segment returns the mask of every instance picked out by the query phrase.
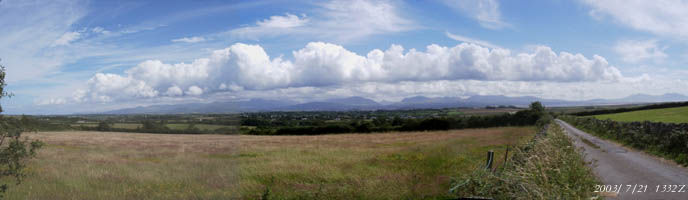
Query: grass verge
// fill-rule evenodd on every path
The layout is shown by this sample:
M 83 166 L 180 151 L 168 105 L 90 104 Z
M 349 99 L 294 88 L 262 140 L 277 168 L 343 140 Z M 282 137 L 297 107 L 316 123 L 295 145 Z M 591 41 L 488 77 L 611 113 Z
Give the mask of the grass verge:
M 452 192 L 461 197 L 488 197 L 496 199 L 587 199 L 598 196 L 593 191 L 594 185 L 599 184 L 599 180 L 595 177 L 591 169 L 587 166 L 583 156 L 557 123 L 551 123 L 545 136 L 537 138 L 525 145 L 515 149 L 513 156 L 509 158 L 507 164 L 493 172 L 482 168 L 477 169 L 472 173 L 456 179 Z

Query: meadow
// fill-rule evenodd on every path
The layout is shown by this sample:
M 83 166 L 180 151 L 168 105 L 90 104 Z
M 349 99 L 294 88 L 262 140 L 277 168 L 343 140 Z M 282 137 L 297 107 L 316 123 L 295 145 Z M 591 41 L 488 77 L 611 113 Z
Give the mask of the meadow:
M 659 122 L 670 123 L 688 123 L 688 105 L 683 107 L 666 108 L 658 109 L 653 109 L 636 111 L 616 113 L 612 114 L 594 115 L 595 118 L 604 120 L 609 119 L 616 121 L 624 122 L 645 121 Z
M 124 133 L 120 132 L 49 132 L 25 133 L 29 138 L 42 140 L 47 144 L 28 165 L 26 171 L 28 175 L 20 185 L 12 185 L 7 195 L 8 199 L 223 199 L 232 198 L 249 199 L 270 198 L 371 199 L 442 198 L 447 197 L 451 182 L 450 178 L 472 171 L 483 162 L 486 150 L 494 149 L 497 156 L 504 156 L 504 146 L 519 144 L 531 139 L 535 132 L 534 127 L 502 127 L 498 128 L 454 130 L 447 131 L 301 136 L 202 135 Z

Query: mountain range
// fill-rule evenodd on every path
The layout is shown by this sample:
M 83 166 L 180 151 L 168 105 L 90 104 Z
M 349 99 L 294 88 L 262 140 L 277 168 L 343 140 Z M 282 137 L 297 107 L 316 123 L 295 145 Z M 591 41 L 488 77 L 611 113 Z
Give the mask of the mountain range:
M 228 113 L 274 111 L 336 111 L 359 110 L 383 110 L 437 108 L 464 107 L 480 107 L 502 105 L 525 107 L 534 101 L 540 101 L 546 106 L 552 107 L 569 106 L 604 105 L 642 103 L 688 101 L 688 96 L 672 93 L 661 95 L 634 94 L 627 97 L 616 99 L 595 99 L 583 101 L 572 101 L 553 99 L 546 99 L 529 96 L 511 97 L 499 95 L 477 95 L 466 98 L 452 97 L 439 97 L 433 98 L 422 96 L 415 96 L 406 98 L 398 102 L 377 102 L 373 100 L 361 97 L 337 98 L 303 103 L 287 100 L 252 99 L 244 101 L 239 101 L 204 103 L 194 103 L 167 105 L 158 105 L 120 109 L 104 112 L 98 114 L 172 114 L 195 113 Z

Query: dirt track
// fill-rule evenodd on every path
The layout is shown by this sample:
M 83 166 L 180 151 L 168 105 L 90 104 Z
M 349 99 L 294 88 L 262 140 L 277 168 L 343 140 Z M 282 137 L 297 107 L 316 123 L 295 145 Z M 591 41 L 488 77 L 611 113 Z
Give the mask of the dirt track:
M 586 154 L 586 161 L 593 161 L 593 169 L 595 173 L 605 185 L 621 185 L 618 190 L 620 192 L 603 193 L 609 199 L 688 199 L 688 170 L 670 162 L 662 160 L 644 153 L 634 151 L 616 144 L 603 140 L 577 129 L 561 120 L 556 120 L 574 140 L 576 145 L 584 148 Z M 661 192 L 666 189 L 669 192 Z M 584 142 L 585 139 L 590 142 Z M 614 186 L 609 187 L 614 189 Z M 664 188 L 666 184 L 668 187 Z

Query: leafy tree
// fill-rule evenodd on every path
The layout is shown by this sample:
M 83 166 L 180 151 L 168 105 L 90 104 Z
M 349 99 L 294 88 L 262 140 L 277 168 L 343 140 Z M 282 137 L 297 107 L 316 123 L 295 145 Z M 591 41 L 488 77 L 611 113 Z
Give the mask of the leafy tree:
M 97 129 L 99 131 L 110 131 L 111 129 L 111 128 L 110 124 L 104 121 L 103 121 L 98 124 Z
M 7 178 L 13 179 L 16 184 L 21 183 L 22 178 L 25 177 L 24 169 L 28 160 L 36 155 L 36 151 L 44 144 L 41 142 L 36 140 L 30 141 L 27 138 L 22 140 L 21 133 L 27 131 L 31 131 L 33 130 L 23 125 L 28 122 L 28 118 L 17 119 L 0 115 L 0 179 L 3 183 L 0 187 L 0 198 L 4 196 L 4 193 L 8 190 L 10 181 L 4 180 Z M 10 97 L 13 95 L 5 91 L 4 88 L 6 86 L 5 77 L 6 75 L 4 66 L 0 65 L 0 98 L 5 97 Z M 2 108 L 0 105 L 0 112 L 2 112 Z
M 196 133 L 200 132 L 200 130 L 197 126 L 196 128 L 196 123 L 194 122 L 190 123 L 189 123 L 186 129 L 187 133 Z
M 529 107 L 531 111 L 533 111 L 537 116 L 541 116 L 541 115 L 545 114 L 545 109 L 543 105 L 538 101 L 534 101 L 536 102 L 532 102 Z
M 144 120 L 142 123 L 142 127 L 140 128 L 144 131 L 160 132 L 164 132 L 169 131 L 169 128 L 166 126 L 165 125 L 163 121 L 159 122 L 158 122 L 151 120 Z

